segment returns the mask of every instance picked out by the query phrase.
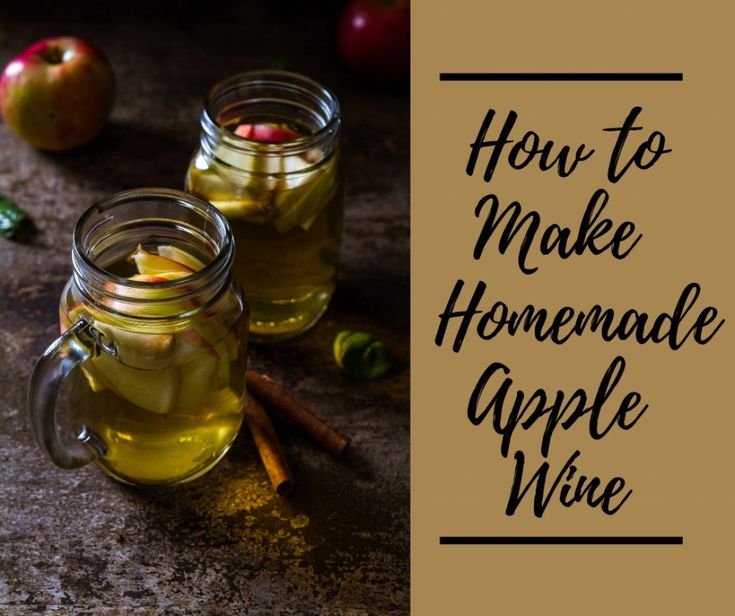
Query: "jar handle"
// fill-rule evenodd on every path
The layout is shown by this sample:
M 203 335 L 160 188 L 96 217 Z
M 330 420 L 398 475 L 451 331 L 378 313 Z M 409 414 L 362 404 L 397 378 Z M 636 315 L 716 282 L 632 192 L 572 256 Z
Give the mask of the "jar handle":
M 89 322 L 81 318 L 50 345 L 37 362 L 31 378 L 28 397 L 28 403 L 34 435 L 41 448 L 57 466 L 67 469 L 78 468 L 95 460 L 99 454 L 95 449 L 93 441 L 82 436 L 66 444 L 59 433 L 56 415 L 56 403 L 61 385 L 74 368 L 94 355 L 96 346 L 95 332 Z

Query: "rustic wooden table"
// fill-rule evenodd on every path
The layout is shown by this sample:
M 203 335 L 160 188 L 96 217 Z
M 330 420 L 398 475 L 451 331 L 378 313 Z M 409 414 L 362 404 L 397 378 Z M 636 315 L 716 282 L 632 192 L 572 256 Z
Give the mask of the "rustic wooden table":
M 35 39 L 64 32 L 90 39 L 103 48 L 115 68 L 119 89 L 111 122 L 97 142 L 75 152 L 55 156 L 31 149 L 0 124 L 0 192 L 12 197 L 29 212 L 37 229 L 14 241 L 0 240 L 0 418 L 0 607 L 17 614 L 62 606 L 69 613 L 320 614 L 407 614 L 409 601 L 409 244 L 408 177 L 409 127 L 407 92 L 379 90 L 352 78 L 337 60 L 333 47 L 334 2 L 314 14 L 289 1 L 277 3 L 157 3 L 144 18 L 131 19 L 122 8 L 84 1 L 73 10 L 50 3 L 4 3 L 0 11 L 0 60 L 2 64 Z M 197 136 L 201 98 L 210 86 L 227 75 L 276 63 L 311 76 L 334 90 L 343 105 L 345 157 L 350 171 L 339 288 L 326 315 L 316 328 L 294 342 L 251 348 L 250 366 L 273 374 L 354 439 L 344 460 L 335 460 L 285 425 L 277 426 L 297 480 L 297 490 L 287 498 L 274 496 L 248 435 L 242 433 L 224 460 L 207 476 L 178 488 L 150 492 L 131 489 L 111 481 L 92 465 L 77 471 L 58 470 L 42 454 L 32 438 L 26 407 L 26 388 L 34 362 L 58 331 L 56 302 L 70 271 L 70 233 L 79 214 L 97 199 L 122 189 L 152 185 L 179 187 Z M 397 374 L 376 383 L 356 383 L 342 376 L 331 358 L 332 339 L 342 329 L 369 330 L 391 346 L 403 366 Z

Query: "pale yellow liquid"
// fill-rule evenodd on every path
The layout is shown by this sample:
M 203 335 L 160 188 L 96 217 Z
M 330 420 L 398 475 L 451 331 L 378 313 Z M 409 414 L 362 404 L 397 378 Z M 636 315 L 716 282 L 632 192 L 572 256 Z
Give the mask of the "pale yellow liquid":
M 171 484 L 194 479 L 209 470 L 226 452 L 237 435 L 243 419 L 246 358 L 246 317 L 231 318 L 241 308 L 233 296 L 226 297 L 204 314 L 142 330 L 78 303 L 68 294 L 62 301 L 61 312 L 62 330 L 67 329 L 81 314 L 116 344 L 118 356 L 114 357 L 103 350 L 76 369 L 72 376 L 70 395 L 75 430 L 89 437 L 88 443 L 99 453 L 97 462 L 106 473 L 121 481 L 133 484 L 154 485 Z
M 193 161 L 187 177 L 187 190 L 209 201 L 223 212 L 230 222 L 236 242 L 234 271 L 247 296 L 250 307 L 250 332 L 255 340 L 274 340 L 288 338 L 306 330 L 314 324 L 326 309 L 335 289 L 343 207 L 343 182 L 335 157 L 293 188 L 283 188 L 277 179 L 270 180 L 248 179 L 246 186 L 238 182 L 238 177 L 210 164 L 201 170 Z M 299 204 L 285 213 L 294 217 L 281 226 L 286 206 L 295 202 Z
M 287 337 L 306 330 L 315 323 L 325 310 L 335 290 L 339 240 L 340 204 L 334 198 L 331 203 L 326 204 L 309 229 L 305 230 L 298 226 L 285 233 L 280 233 L 271 226 L 230 221 L 237 247 L 234 269 L 236 276 L 246 290 L 251 310 L 250 331 L 257 336 Z
M 174 409 L 164 414 L 152 412 L 135 405 L 109 388 L 96 393 L 88 385 L 86 377 L 80 371 L 72 385 L 76 428 L 81 431 L 83 426 L 92 431 L 104 446 L 98 464 L 109 474 L 119 480 L 135 484 L 169 484 L 194 479 L 209 470 L 226 452 L 239 431 L 242 420 L 243 398 L 230 389 L 216 390 L 211 386 L 204 401 L 196 408 L 185 411 Z

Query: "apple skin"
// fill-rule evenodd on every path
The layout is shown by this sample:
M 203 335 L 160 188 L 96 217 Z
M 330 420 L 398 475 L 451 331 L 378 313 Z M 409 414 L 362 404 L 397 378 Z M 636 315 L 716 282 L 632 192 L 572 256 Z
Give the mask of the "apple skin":
M 276 126 L 272 126 L 265 124 L 239 124 L 233 134 L 249 139 L 269 143 L 275 143 L 284 142 L 296 139 L 300 137 L 300 135 L 290 130 Z
M 76 37 L 63 36 L 43 39 L 33 44 L 16 56 L 6 65 L 0 78 L 0 108 L 7 124 L 19 137 L 37 148 L 53 151 L 68 150 L 89 142 L 98 135 L 108 120 L 115 94 L 115 80 L 110 64 L 100 50 L 90 43 Z
M 407 80 L 410 68 L 410 0 L 351 0 L 344 9 L 337 25 L 337 49 L 342 59 L 352 71 L 376 83 L 389 84 Z

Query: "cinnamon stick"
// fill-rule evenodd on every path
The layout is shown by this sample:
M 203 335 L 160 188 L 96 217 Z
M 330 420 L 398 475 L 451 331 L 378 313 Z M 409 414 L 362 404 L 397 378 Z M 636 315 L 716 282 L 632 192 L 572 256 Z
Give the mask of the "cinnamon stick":
M 245 419 L 252 435 L 264 466 L 276 493 L 283 495 L 289 492 L 293 487 L 293 478 L 274 428 L 264 409 L 260 403 L 247 392 L 246 396 Z
M 281 385 L 268 376 L 248 370 L 246 374 L 246 382 L 248 390 L 264 404 L 284 419 L 292 423 L 333 454 L 339 455 L 346 449 L 350 442 L 350 438 L 340 433 L 312 410 L 300 401 L 287 393 Z

